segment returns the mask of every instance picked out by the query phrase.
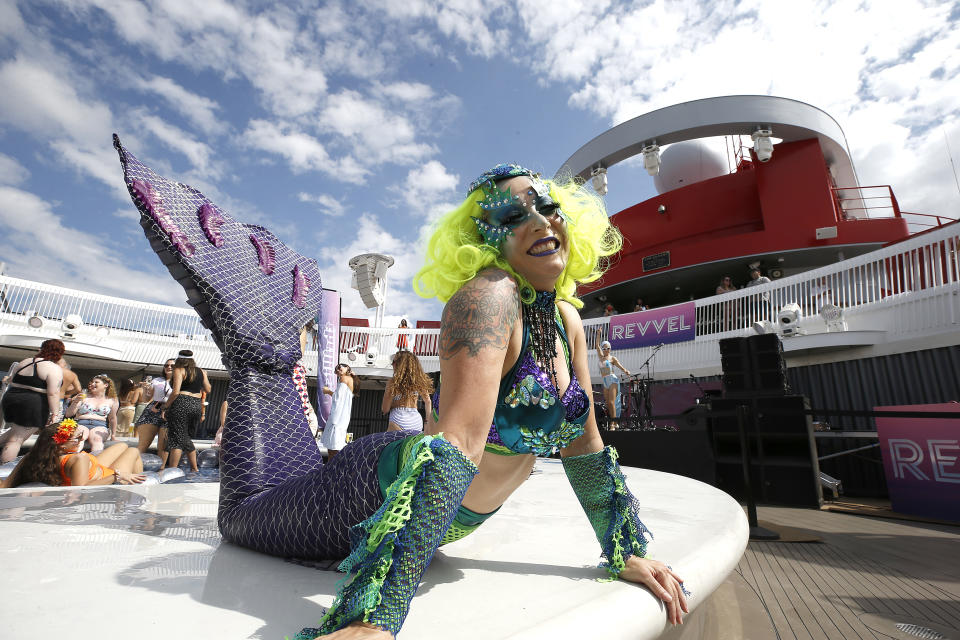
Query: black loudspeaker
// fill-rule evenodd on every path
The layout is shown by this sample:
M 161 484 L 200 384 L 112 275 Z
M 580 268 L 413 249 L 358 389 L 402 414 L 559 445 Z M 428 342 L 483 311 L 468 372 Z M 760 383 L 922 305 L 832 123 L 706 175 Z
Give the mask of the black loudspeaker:
M 786 373 L 786 367 L 783 357 L 782 343 L 776 334 L 762 334 L 743 338 L 726 338 L 719 342 L 723 375 L 722 380 L 725 397 L 751 397 L 759 395 L 785 395 L 789 389 Z
M 748 408 L 744 428 L 751 459 L 751 480 L 754 496 L 763 502 L 799 506 L 819 507 L 822 502 L 822 492 L 819 482 L 819 468 L 811 418 L 802 412 L 810 408 L 806 396 L 797 395 L 764 397 L 759 395 L 752 398 L 724 398 L 712 400 L 712 411 L 732 413 L 742 404 Z M 742 497 L 744 493 L 741 441 L 737 416 L 712 417 L 710 425 L 716 463 L 717 486 L 736 497 Z
M 715 484 L 715 467 L 710 440 L 708 433 L 704 409 L 697 408 L 689 412 L 679 421 L 679 431 L 654 430 L 650 431 L 608 431 L 603 434 L 604 443 L 617 448 L 620 465 L 649 469 L 689 477 L 708 484 Z

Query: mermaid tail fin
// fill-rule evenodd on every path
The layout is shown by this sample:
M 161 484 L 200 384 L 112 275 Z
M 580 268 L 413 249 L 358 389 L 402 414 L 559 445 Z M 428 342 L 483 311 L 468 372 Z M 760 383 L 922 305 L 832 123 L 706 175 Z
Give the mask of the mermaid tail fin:
M 188 300 L 212 334 L 228 368 L 253 367 L 262 370 L 290 370 L 300 357 L 299 329 L 316 316 L 320 305 L 322 289 L 317 264 L 288 248 L 266 229 L 237 222 L 196 189 L 158 175 L 122 146 L 115 134 L 114 145 L 119 154 L 126 184 L 141 215 L 141 224 L 153 248 L 172 275 L 186 290 Z
M 321 282 L 316 262 L 295 253 L 264 228 L 239 223 L 193 187 L 159 176 L 122 146 L 117 135 L 113 135 L 128 189 L 141 215 L 141 225 L 151 245 L 173 277 L 184 287 L 188 300 L 212 334 L 231 377 L 221 472 L 221 504 L 237 502 L 253 494 L 318 467 L 323 462 L 312 438 L 292 378 L 293 368 L 301 356 L 299 333 L 308 320 L 316 317 L 321 304 Z

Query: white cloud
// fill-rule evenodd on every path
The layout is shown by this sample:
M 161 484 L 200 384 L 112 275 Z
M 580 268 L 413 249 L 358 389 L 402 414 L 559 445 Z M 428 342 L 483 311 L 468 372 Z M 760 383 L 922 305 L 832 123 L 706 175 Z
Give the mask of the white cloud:
M 386 95 L 404 102 L 422 102 L 431 99 L 435 96 L 435 92 L 430 86 L 423 83 L 415 82 L 395 82 L 383 86 L 381 90 Z
M 119 177 L 117 159 L 110 146 L 114 118 L 110 108 L 99 100 L 81 96 L 71 82 L 71 67 L 66 63 L 53 65 L 22 56 L 18 56 L 0 65 L 0 95 L 12 97 L 0 101 L 0 123 L 6 123 L 50 145 L 55 161 L 66 164 L 80 173 L 95 178 L 107 186 L 114 195 L 124 199 L 128 197 Z
M 294 172 L 318 171 L 345 182 L 360 184 L 364 182 L 369 171 L 361 166 L 352 156 L 346 156 L 334 161 L 321 141 L 288 125 L 282 125 L 264 120 L 256 119 L 250 121 L 246 130 L 242 135 L 242 142 L 251 147 L 276 154 L 286 159 Z
M 611 126 L 664 106 L 717 95 L 746 94 L 776 95 L 801 100 L 832 114 L 846 132 L 863 183 L 889 183 L 914 189 L 918 181 L 907 176 L 943 173 L 928 162 L 918 163 L 914 151 L 921 142 L 936 143 L 922 132 L 955 121 L 960 117 L 960 94 L 954 86 L 960 70 L 960 29 L 949 18 L 956 5 L 908 0 L 896 3 L 867 0 L 768 2 L 757 0 L 702 2 L 698 1 L 583 4 L 568 0 L 545 5 L 534 0 L 517 1 L 531 64 L 544 83 L 560 83 L 570 89 L 570 105 L 608 118 Z M 918 204 L 919 208 L 943 207 L 944 197 L 928 197 Z
M 368 158 L 374 163 L 410 164 L 437 153 L 437 148 L 432 145 L 417 142 L 414 127 L 405 117 L 389 111 L 375 101 L 364 97 L 359 92 L 347 90 L 331 96 L 319 117 L 318 126 L 324 131 L 346 137 L 349 143 L 360 147 L 358 155 L 363 158 Z
M 30 176 L 30 172 L 15 159 L 0 152 L 0 184 L 15 186 L 24 183 Z
M 212 69 L 227 78 L 243 76 L 258 90 L 265 105 L 278 115 L 288 117 L 303 115 L 314 110 L 327 90 L 326 74 L 321 65 L 319 49 L 312 35 L 300 30 L 298 17 L 285 7 L 278 5 L 252 12 L 222 0 L 207 0 L 197 3 L 175 0 L 149 5 L 137 3 L 119 3 L 112 0 L 70 0 L 66 3 L 81 17 L 100 10 L 112 19 L 120 36 L 165 61 L 175 61 L 195 70 Z
M 444 165 L 436 160 L 432 160 L 417 168 L 410 170 L 403 182 L 392 186 L 390 190 L 400 196 L 402 202 L 413 217 L 429 222 L 457 206 L 456 198 L 460 180 L 459 175 L 449 173 Z
M 62 161 L 79 173 L 94 177 L 106 186 L 113 196 L 123 201 L 129 201 L 129 194 L 123 182 L 122 174 L 116 153 L 109 146 L 103 145 L 96 147 L 86 147 L 68 140 L 55 140 L 50 143 L 52 149 L 61 157 Z
M 140 218 L 140 215 L 138 211 L 133 205 L 129 207 L 122 207 L 114 211 L 112 215 L 123 220 L 127 220 L 135 222 L 139 222 Z
M 101 146 L 110 142 L 112 115 L 107 104 L 92 98 L 81 98 L 70 81 L 68 74 L 57 74 L 39 61 L 19 55 L 0 66 L 0 94 L 6 96 L 0 103 L 0 121 L 32 134 L 39 134 L 48 138 L 67 138 L 81 144 Z
M 26 29 L 21 15 L 15 4 L 11 2 L 4 2 L 0 4 L 0 36 L 7 38 L 17 39 L 22 36 Z
M 318 209 L 321 214 L 332 216 L 342 216 L 345 211 L 345 206 L 342 201 L 332 196 L 325 194 L 311 194 L 304 192 L 299 192 L 298 197 L 300 202 L 312 203 L 318 205 Z
M 159 117 L 140 112 L 136 117 L 143 127 L 168 147 L 183 154 L 188 159 L 199 174 L 215 178 L 223 175 L 219 165 L 211 160 L 212 152 L 209 146 L 194 139 L 184 131 L 166 122 Z
M 135 270 L 126 265 L 129 259 L 114 251 L 106 238 L 85 230 L 65 226 L 61 217 L 56 214 L 50 204 L 32 193 L 11 187 L 0 187 L 0 223 L 7 246 L 4 251 L 4 258 L 11 273 L 21 277 L 95 292 L 184 306 L 184 292 L 159 266 L 155 273 Z
M 148 79 L 140 78 L 134 79 L 134 85 L 141 90 L 154 93 L 162 97 L 169 106 L 178 112 L 207 134 L 220 134 L 225 132 L 227 128 L 226 121 L 218 115 L 222 109 L 214 100 L 192 93 L 169 78 L 160 76 L 154 76 Z

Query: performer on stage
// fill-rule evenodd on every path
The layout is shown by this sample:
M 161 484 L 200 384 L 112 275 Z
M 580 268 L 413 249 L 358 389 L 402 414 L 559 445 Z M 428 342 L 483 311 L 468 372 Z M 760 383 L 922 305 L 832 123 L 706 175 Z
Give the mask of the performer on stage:
M 611 354 L 611 345 L 609 341 L 604 341 L 596 348 L 599 362 L 599 370 L 602 380 L 604 398 L 608 419 L 608 428 L 615 431 L 618 427 L 617 417 L 619 418 L 621 405 L 620 394 L 620 383 L 618 374 L 613 370 L 614 366 L 618 367 L 625 375 L 630 376 L 629 371 L 623 367 L 617 358 Z
M 440 423 L 430 434 L 412 435 L 399 430 L 358 438 L 325 466 L 310 434 L 290 372 L 300 356 L 299 330 L 320 308 L 321 286 L 315 263 L 294 253 L 263 228 L 236 223 L 195 189 L 158 177 L 116 142 L 128 185 L 149 240 L 215 337 L 230 373 L 229 410 L 223 435 L 219 524 L 224 540 L 274 555 L 316 559 L 345 558 L 340 568 L 351 574 L 317 628 L 305 628 L 296 638 L 391 638 L 399 631 L 423 574 L 438 545 L 472 533 L 529 475 L 535 456 L 560 450 L 569 479 L 596 533 L 612 576 L 643 584 L 665 601 L 669 622 L 678 623 L 686 605 L 680 580 L 664 563 L 644 558 L 647 531 L 639 519 L 640 504 L 628 490 L 613 450 L 603 447 L 588 398 L 576 380 L 589 380 L 583 327 L 574 309 L 576 282 L 597 279 L 599 262 L 621 244 L 598 200 L 576 185 L 545 182 L 521 167 L 502 164 L 473 183 L 463 204 L 440 221 L 417 281 L 419 292 L 447 301 L 441 332 Z

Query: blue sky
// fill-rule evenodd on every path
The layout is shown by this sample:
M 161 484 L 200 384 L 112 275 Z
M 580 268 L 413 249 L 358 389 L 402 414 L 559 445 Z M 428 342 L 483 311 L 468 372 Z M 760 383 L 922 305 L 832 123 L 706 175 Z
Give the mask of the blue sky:
M 830 113 L 845 130 L 863 184 L 892 184 L 903 209 L 958 217 L 960 198 L 947 155 L 947 142 L 960 159 L 960 4 L 944 2 L 771 2 L 538 2 L 381 0 L 358 3 L 88 0 L 0 0 L 0 258 L 10 275 L 141 300 L 183 305 L 183 294 L 148 248 L 125 190 L 109 134 L 116 131 L 129 149 L 160 172 L 197 187 L 237 218 L 267 226 L 289 245 L 319 261 L 325 286 L 342 291 L 344 315 L 368 316 L 349 280 L 348 258 L 374 250 L 393 255 L 387 315 L 438 319 L 441 306 L 414 296 L 409 281 L 420 264 L 422 235 L 432 219 L 458 202 L 468 181 L 497 161 L 515 161 L 551 174 L 580 146 L 613 125 L 662 106 L 704 97 L 746 93 L 779 95 L 808 102 Z M 636 162 L 611 167 L 608 209 L 617 211 L 654 194 L 651 180 Z

